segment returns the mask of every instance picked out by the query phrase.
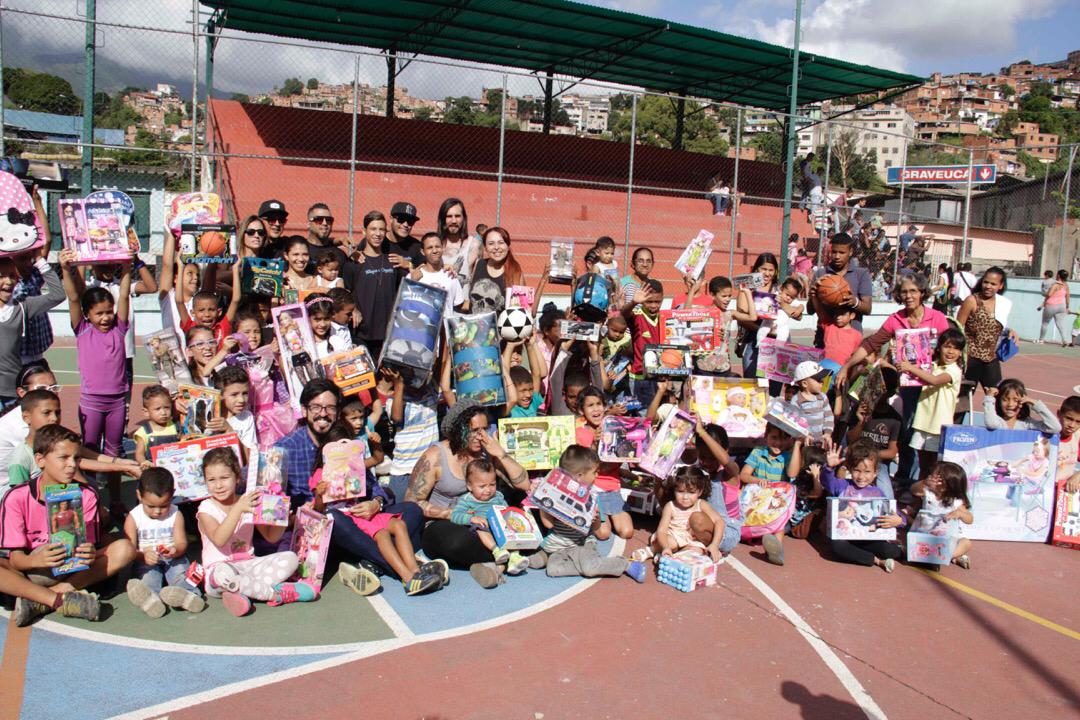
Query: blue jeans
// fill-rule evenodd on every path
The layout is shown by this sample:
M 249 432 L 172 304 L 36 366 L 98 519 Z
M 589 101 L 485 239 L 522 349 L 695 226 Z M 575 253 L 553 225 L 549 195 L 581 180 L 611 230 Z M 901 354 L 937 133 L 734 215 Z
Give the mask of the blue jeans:
M 177 586 L 201 596 L 201 592 L 198 588 L 187 581 L 186 576 L 190 563 L 188 557 L 179 557 L 170 559 L 164 559 L 153 565 L 138 565 L 134 571 L 134 577 L 139 579 L 155 593 L 159 593 L 165 584 L 169 586 Z
M 404 502 L 409 483 L 411 476 L 410 474 L 402 474 L 400 475 L 391 475 L 389 481 L 389 491 L 392 496 L 392 502 L 399 503 Z
M 881 489 L 885 496 L 890 499 L 895 499 L 895 494 L 889 470 L 890 463 L 886 461 L 881 461 L 878 466 L 876 482 L 876 486 Z
M 641 417 L 646 414 L 657 392 L 656 382 L 649 379 L 635 379 L 631 378 L 631 392 L 640 402 L 642 406 Z

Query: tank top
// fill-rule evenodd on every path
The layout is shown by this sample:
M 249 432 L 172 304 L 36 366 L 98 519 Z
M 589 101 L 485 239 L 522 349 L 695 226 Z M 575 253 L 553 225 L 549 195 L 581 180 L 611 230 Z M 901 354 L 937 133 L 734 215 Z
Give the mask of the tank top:
M 173 531 L 177 509 L 175 505 L 171 506 L 169 511 L 163 519 L 152 519 L 146 515 L 143 507 L 140 503 L 129 513 L 136 525 L 139 551 L 153 549 L 160 545 L 172 546 L 174 542 Z
M 448 461 L 447 450 L 441 442 L 436 445 L 438 449 L 440 469 L 440 479 L 433 489 L 429 498 L 430 503 L 438 507 L 451 508 L 455 507 L 460 498 L 467 492 L 465 479 L 455 474 L 452 470 Z
M 1065 297 L 1067 288 L 1063 283 L 1056 282 L 1046 300 L 1046 305 L 1063 305 L 1065 301 Z
M 970 314 L 964 326 L 964 333 L 968 340 L 968 356 L 984 362 L 991 362 L 996 359 L 996 350 L 1003 327 L 1001 323 L 986 309 L 984 301 L 980 298 L 976 298 L 977 307 L 975 311 Z
M 692 514 L 700 511 L 701 500 L 699 499 L 692 507 L 685 510 L 679 508 L 672 501 L 672 515 L 668 525 L 672 530 L 679 531 L 689 531 L 689 520 Z
M 489 275 L 486 261 L 480 260 L 476 265 L 468 293 L 470 302 L 470 312 L 476 313 L 490 311 L 501 312 L 505 305 L 505 294 L 506 284 L 505 265 L 503 274 L 496 277 Z

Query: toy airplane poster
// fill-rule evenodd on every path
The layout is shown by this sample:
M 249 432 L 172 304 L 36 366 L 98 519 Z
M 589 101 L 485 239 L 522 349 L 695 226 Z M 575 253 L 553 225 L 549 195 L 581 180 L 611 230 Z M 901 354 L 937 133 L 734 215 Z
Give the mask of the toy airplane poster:
M 242 462 L 239 439 L 236 433 L 199 438 L 161 445 L 150 448 L 151 458 L 155 465 L 169 470 L 173 474 L 175 485 L 174 504 L 191 500 L 201 500 L 209 495 L 202 471 L 202 458 L 209 450 L 221 447 L 227 447 L 233 450 L 239 462 Z
M 1046 542 L 1050 535 L 1053 523 L 1055 481 L 1059 440 L 1056 435 L 1045 435 L 1033 430 L 990 430 L 978 427 L 952 425 L 943 427 L 942 458 L 964 467 L 968 474 L 968 497 L 972 504 L 973 524 L 965 526 L 965 535 L 971 539 Z
M 767 385 L 762 381 L 751 379 L 692 376 L 690 380 L 690 409 L 703 424 L 717 424 L 724 428 L 730 438 L 759 438 L 763 436 L 767 425 L 765 416 L 768 400 Z
M 284 272 L 286 263 L 283 259 L 275 259 L 253 258 L 243 258 L 241 270 L 241 282 L 242 292 L 246 294 L 259 294 L 271 297 L 281 297 L 283 293 Z
M 184 383 L 179 383 L 177 398 L 181 406 L 185 409 L 180 425 L 180 436 L 184 439 L 206 435 L 208 423 L 221 415 L 221 392 L 215 389 Z
M 66 484 L 49 485 L 45 487 L 45 499 L 49 525 L 49 543 L 64 545 L 66 557 L 62 564 L 52 568 L 53 577 L 89 569 L 89 564 L 73 555 L 77 547 L 87 542 L 87 531 L 82 498 L 82 486 L 74 484 Z
M 896 513 L 896 500 L 876 497 L 869 498 L 857 497 L 829 497 L 828 505 L 829 538 L 836 540 L 896 540 L 896 528 L 878 528 L 878 518 Z
M 661 310 L 659 314 L 660 343 L 687 346 L 692 353 L 699 354 L 710 352 L 721 343 L 722 330 L 720 320 L 721 314 L 718 309 L 689 308 Z
M 824 356 L 824 350 L 813 347 L 778 341 L 771 338 L 766 338 L 759 343 L 757 373 L 757 377 L 778 381 L 787 384 L 792 384 L 795 370 L 799 363 L 806 360 L 812 360 L 820 363 Z
M 501 405 L 506 403 L 506 393 L 504 385 L 495 313 L 488 312 L 471 315 L 456 315 L 445 320 L 447 337 L 452 355 L 452 372 L 456 394 L 459 400 L 468 400 L 483 405 Z
M 319 360 L 325 377 L 335 383 L 345 396 L 355 395 L 375 385 L 375 365 L 367 348 L 363 344 L 353 348 L 333 353 Z
M 913 363 L 925 371 L 930 371 L 933 364 L 933 354 L 936 341 L 936 332 L 930 328 L 918 328 L 916 329 L 900 329 L 896 331 L 893 344 L 893 355 L 894 363 L 907 362 Z M 924 386 L 923 381 L 908 373 L 900 373 L 900 385 L 905 387 L 912 386 Z
M 179 389 L 179 383 L 191 384 L 191 376 L 185 355 L 173 330 L 168 328 L 145 336 L 143 342 L 150 359 L 151 365 L 158 383 L 168 389 L 171 394 L 176 395 Z
M 700 277 L 712 253 L 712 243 L 714 236 L 711 232 L 701 229 L 696 237 L 691 241 L 675 263 L 675 267 L 681 275 L 696 278 Z
M 641 469 L 660 478 L 666 478 L 681 460 L 682 454 L 694 432 L 695 426 L 695 419 L 679 409 L 670 413 L 655 434 L 639 464 Z
M 570 416 L 549 416 L 530 418 L 503 418 L 498 421 L 498 429 L 500 441 L 503 446 L 525 470 L 546 470 L 557 466 L 559 458 L 567 447 L 574 443 L 576 430 L 575 419 Z
M 651 424 L 647 419 L 623 416 L 605 416 L 602 421 L 598 453 L 601 459 L 606 462 L 631 463 L 638 463 L 645 453 L 651 434 Z
M 299 564 L 291 580 L 304 582 L 312 586 L 317 592 L 321 590 L 334 520 L 332 516 L 324 515 L 305 506 L 298 509 L 290 549 L 298 556 Z
M 282 369 L 289 391 L 291 403 L 297 416 L 302 415 L 299 399 L 304 386 L 319 375 L 315 361 L 314 343 L 305 305 L 298 303 L 272 308 L 273 325 L 283 365 Z

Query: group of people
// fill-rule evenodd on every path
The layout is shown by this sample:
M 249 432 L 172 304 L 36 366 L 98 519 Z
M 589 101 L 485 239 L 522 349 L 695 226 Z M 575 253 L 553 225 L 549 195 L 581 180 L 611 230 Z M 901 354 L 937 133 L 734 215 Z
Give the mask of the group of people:
M 719 425 L 701 423 L 670 476 L 650 479 L 662 511 L 654 534 L 628 557 L 601 555 L 595 543 L 612 536 L 631 539 L 637 525 L 620 490 L 629 478 L 641 479 L 633 465 L 602 461 L 598 453 L 605 416 L 637 415 L 659 424 L 678 409 L 689 412 L 688 383 L 651 377 L 644 364 L 645 346 L 659 342 L 659 311 L 667 298 L 649 247 L 635 247 L 630 272 L 620 277 L 614 241 L 603 237 L 585 254 L 583 269 L 611 279 L 612 299 L 598 341 L 562 338 L 559 321 L 574 316 L 543 300 L 547 271 L 537 280 L 534 331 L 528 339 L 503 342 L 500 353 L 507 403 L 486 407 L 455 397 L 448 343 L 443 341 L 429 377 L 418 382 L 392 363 L 381 364 L 372 389 L 346 397 L 332 378 L 310 376 L 294 399 L 280 381 L 282 352 L 271 328 L 277 297 L 241 293 L 240 268 L 245 258 L 284 258 L 284 286 L 304 295 L 316 359 L 360 344 L 380 358 L 398 287 L 405 277 L 446 290 L 448 315 L 502 311 L 509 290 L 526 284 L 507 229 L 480 225 L 471 233 L 464 201 L 451 197 L 439 206 L 431 232 L 415 233 L 420 217 L 410 201 L 366 213 L 358 241 L 333 235 L 333 211 L 320 202 L 307 209 L 307 236 L 288 234 L 285 203 L 271 199 L 238 224 L 239 258 L 230 272 L 183 262 L 168 241 L 156 276 L 137 260 L 86 270 L 61 251 L 59 273 L 40 255 L 0 262 L 0 332 L 0 396 L 4 401 L 0 520 L 0 592 L 15 596 L 15 623 L 23 625 L 48 612 L 97 620 L 101 602 L 89 589 L 131 567 L 126 596 L 151 618 L 173 609 L 199 613 L 213 597 L 238 617 L 250 613 L 253 601 L 275 605 L 316 600 L 320 587 L 294 578 L 299 560 L 284 540 L 285 527 L 255 524 L 252 513 L 264 491 L 247 485 L 261 452 L 284 449 L 283 487 L 293 513 L 305 508 L 334 517 L 328 571 L 361 596 L 393 577 L 409 595 L 436 592 L 450 580 L 450 567 L 466 569 L 480 586 L 491 589 L 526 571 L 562 576 L 647 578 L 648 563 L 678 552 L 701 552 L 718 561 L 741 541 L 762 541 L 770 562 L 784 564 L 784 536 L 804 537 L 826 497 L 897 497 L 902 509 L 877 521 L 886 528 L 903 526 L 919 507 L 944 508 L 951 518 L 972 522 L 964 471 L 937 459 L 942 427 L 953 422 L 966 386 L 983 385 L 987 423 L 1057 432 L 1071 488 L 1080 487 L 1074 468 L 1080 439 L 1080 397 L 1067 397 L 1056 414 L 1027 396 L 1019 380 L 1004 378 L 994 350 L 1007 325 L 1006 273 L 988 268 L 952 318 L 931 306 L 935 294 L 925 275 L 903 273 L 893 291 L 900 308 L 874 333 L 864 334 L 861 319 L 871 311 L 872 283 L 868 270 L 851 260 L 855 240 L 842 231 L 831 236 L 826 262 L 799 276 L 780 278 L 777 257 L 765 252 L 752 263 L 762 292 L 776 295 L 776 317 L 759 318 L 752 293 L 726 277 L 686 277 L 673 306 L 711 308 L 721 331 L 713 349 L 693 356 L 694 374 L 737 378 L 733 354 L 746 377 L 756 377 L 759 347 L 767 337 L 786 338 L 785 319 L 817 315 L 816 345 L 840 367 L 829 394 L 822 391 L 828 371 L 812 360 L 798 365 L 791 385 L 770 381 L 769 395 L 791 399 L 810 426 L 800 439 L 769 423 L 760 446 L 739 448 Z M 200 460 L 208 496 L 177 503 L 176 479 L 147 456 L 154 447 L 178 440 L 183 415 L 195 411 L 163 385 L 148 385 L 139 394 L 144 416 L 134 432 L 135 457 L 123 455 L 132 391 L 132 294 L 157 292 L 162 302 L 164 328 L 176 328 L 193 383 L 221 391 L 222 413 L 198 426 L 206 434 L 237 433 L 240 455 L 227 448 L 210 449 Z M 495 428 L 500 417 L 573 416 L 576 433 L 557 466 L 595 496 L 597 509 L 590 526 L 576 529 L 542 507 L 533 508 L 545 537 L 537 551 L 523 552 L 497 544 L 486 517 L 492 505 L 522 505 L 545 473 L 527 472 Z M 890 364 L 886 346 L 901 328 L 933 328 L 938 339 L 931 370 L 900 360 L 895 369 L 922 379 L 924 387 L 891 387 L 873 407 L 860 406 L 838 391 L 875 366 Z M 46 312 L 67 298 L 81 376 L 77 434 L 61 418 L 60 388 L 43 355 L 51 342 Z M 342 440 L 365 442 L 365 496 L 325 503 L 323 449 Z M 789 521 L 765 535 L 750 531 L 739 488 L 791 481 L 798 491 Z M 73 548 L 59 542 L 43 501 L 46 486 L 74 484 L 80 489 L 84 531 Z M 901 551 L 896 543 L 832 540 L 837 559 L 892 570 Z M 840 305 L 823 303 L 816 290 L 832 274 L 845 279 L 852 292 Z M 262 377 L 232 359 L 261 348 L 276 360 Z M 124 505 L 120 476 L 135 479 L 137 505 Z M 955 562 L 970 567 L 970 543 L 958 543 Z M 85 568 L 60 576 L 52 571 L 74 558 Z

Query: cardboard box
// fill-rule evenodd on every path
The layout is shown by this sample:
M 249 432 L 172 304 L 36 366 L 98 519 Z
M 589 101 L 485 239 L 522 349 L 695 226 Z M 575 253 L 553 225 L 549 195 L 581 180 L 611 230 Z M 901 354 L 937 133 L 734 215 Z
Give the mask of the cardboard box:
M 907 553 L 907 561 L 913 562 L 942 565 L 948 565 L 951 561 L 958 539 L 956 521 L 946 520 L 943 513 L 931 513 L 922 509 L 912 522 L 906 537 Z
M 310 584 L 317 592 L 321 590 L 334 520 L 332 516 L 324 515 L 304 505 L 297 512 L 290 548 L 297 556 L 300 562 L 291 580 Z
M 716 586 L 718 563 L 713 562 L 711 557 L 698 551 L 690 550 L 684 550 L 669 556 L 661 556 L 657 571 L 657 578 L 659 582 L 669 585 L 683 592 L 690 592 L 698 588 Z
M 241 276 L 241 286 L 243 294 L 259 294 L 271 297 L 281 297 L 283 293 L 286 264 L 285 259 L 270 259 L 245 257 L 242 261 Z
M 75 250 L 76 256 L 75 264 L 105 264 L 129 261 L 132 255 L 128 235 L 128 222 L 121 203 L 101 200 L 61 199 L 58 204 L 61 232 L 65 249 Z
M 655 434 L 639 464 L 641 469 L 661 478 L 666 478 L 681 459 L 682 454 L 694 432 L 695 424 L 694 418 L 681 410 L 675 410 L 670 413 Z
M 315 361 L 315 345 L 306 308 L 301 302 L 272 308 L 273 325 L 283 366 L 281 370 L 289 391 L 291 404 L 297 417 L 301 416 L 300 398 L 304 385 L 319 376 L 319 367 Z
M 446 335 L 452 355 L 452 375 L 457 399 L 472 401 L 482 405 L 505 405 L 506 399 L 495 312 L 488 312 L 470 315 L 456 315 L 446 318 Z
M 695 279 L 701 276 L 712 253 L 712 242 L 715 235 L 702 228 L 696 236 L 686 247 L 674 265 L 682 276 L 688 275 Z
M 720 322 L 721 314 L 718 309 L 690 308 L 661 310 L 659 314 L 660 343 L 688 347 L 692 353 L 709 353 L 722 342 L 722 328 Z
M 367 348 L 361 344 L 353 348 L 333 353 L 321 359 L 320 363 L 324 377 L 334 382 L 345 396 L 351 396 L 375 386 L 376 382 L 375 370 L 375 364 Z
M 45 501 L 49 526 L 49 543 L 60 544 L 65 547 L 66 556 L 62 564 L 52 568 L 52 576 L 58 576 L 89 569 L 90 565 L 84 561 L 74 556 L 75 548 L 87 542 L 87 532 L 84 511 L 81 485 L 73 483 L 49 485 L 45 487 Z
M 167 328 L 144 336 L 143 343 L 148 355 L 158 383 L 166 388 L 174 397 L 178 392 L 180 383 L 191 383 L 191 375 L 185 354 L 173 329 Z
M 575 320 L 559 320 L 559 330 L 561 339 L 565 339 L 598 342 L 600 338 L 601 324 L 597 323 Z
M 933 354 L 936 343 L 936 331 L 930 328 L 917 328 L 915 329 L 898 329 L 895 334 L 893 344 L 893 361 L 895 365 L 905 361 L 916 365 L 925 371 L 930 371 L 933 364 Z M 908 373 L 900 373 L 900 385 L 904 387 L 925 385 L 923 381 Z
M 356 498 L 365 497 L 367 488 L 366 452 L 364 443 L 359 440 L 342 440 L 328 443 L 322 449 L 323 466 L 322 479 L 327 485 L 322 500 L 327 503 Z
M 229 434 L 198 438 L 160 445 L 150 448 L 151 458 L 154 464 L 169 470 L 173 474 L 175 485 L 174 504 L 189 500 L 201 500 L 209 495 L 202 471 L 202 458 L 209 450 L 220 447 L 228 447 L 234 452 L 239 462 L 242 462 L 239 438 L 234 432 Z
M 588 533 L 597 510 L 594 487 L 579 484 L 574 477 L 561 469 L 555 468 L 550 471 L 547 476 L 533 486 L 528 498 L 532 505 L 559 519 L 568 526 L 584 534 Z
M 766 338 L 759 344 L 758 353 L 757 377 L 778 381 L 787 384 L 792 384 L 795 370 L 799 363 L 808 360 L 820 363 L 824 357 L 824 350 L 813 347 L 778 341 L 771 338 Z
M 182 224 L 179 242 L 179 252 L 180 260 L 185 263 L 210 264 L 221 264 L 230 265 L 236 262 L 237 254 L 236 225 L 216 223 L 210 224 Z
M 601 434 L 598 446 L 598 454 L 604 462 L 637 463 L 645 453 L 651 433 L 651 423 L 645 418 L 621 416 L 604 416 L 601 425 Z
M 575 442 L 576 434 L 575 418 L 570 416 L 549 416 L 530 418 L 503 418 L 498 421 L 498 429 L 501 443 L 511 456 L 526 470 L 544 470 L 556 467 L 563 451 Z
M 1057 483 L 1057 493 L 1055 505 L 1054 523 L 1052 535 L 1052 543 L 1056 546 L 1080 550 L 1080 492 L 1067 492 L 1065 488 L 1066 480 L 1062 480 Z
M 753 379 L 692 376 L 690 380 L 690 409 L 702 424 L 717 424 L 724 428 L 730 438 L 759 438 L 763 436 L 767 424 L 765 418 L 768 400 L 767 381 Z
M 206 435 L 207 423 L 221 416 L 221 391 L 203 386 L 184 383 L 179 383 L 177 399 L 185 409 L 179 425 L 180 435 L 182 439 Z
M 496 505 L 489 508 L 487 514 L 488 530 L 492 535 L 497 545 L 510 550 L 532 550 L 538 548 L 542 540 L 540 529 L 535 520 L 529 512 L 520 508 Z
M 809 434 L 809 424 L 796 404 L 777 398 L 769 400 L 765 417 L 767 422 L 780 428 L 793 437 L 805 439 Z
M 400 283 L 378 364 L 389 364 L 402 372 L 408 383 L 414 387 L 421 387 L 429 380 L 437 355 L 439 335 L 442 328 L 447 294 L 445 290 L 404 278 Z
M 574 243 L 570 241 L 555 241 L 551 243 L 549 281 L 556 284 L 568 284 L 572 282 L 574 275 Z
M 689 377 L 692 371 L 692 358 L 689 348 L 680 345 L 660 344 L 647 344 L 642 355 L 642 359 L 645 376 L 653 378 L 684 378 Z
M 829 538 L 836 540 L 895 540 L 897 536 L 896 528 L 877 528 L 877 517 L 896 513 L 896 500 L 884 498 L 835 497 L 829 497 L 828 502 L 828 518 Z

